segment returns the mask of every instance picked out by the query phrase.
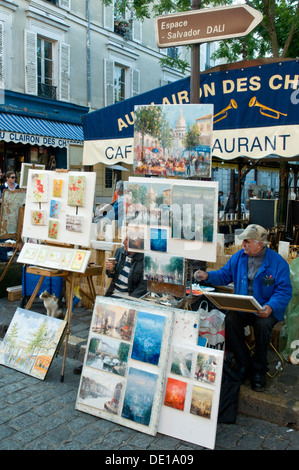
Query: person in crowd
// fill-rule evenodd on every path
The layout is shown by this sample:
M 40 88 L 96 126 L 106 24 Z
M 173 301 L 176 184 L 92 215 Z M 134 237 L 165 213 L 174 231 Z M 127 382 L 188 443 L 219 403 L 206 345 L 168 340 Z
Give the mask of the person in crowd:
M 121 180 L 117 182 L 116 185 L 112 200 L 112 204 L 121 196 L 123 195 L 123 180 L 122 182 Z
M 142 253 L 132 252 L 128 250 L 128 237 L 126 236 L 123 241 L 123 245 L 115 250 L 115 260 L 107 260 L 106 265 L 106 273 L 109 278 L 111 278 L 111 282 L 104 296 L 118 295 L 116 294 L 128 295 L 132 297 L 138 298 L 144 295 L 147 291 L 147 282 L 143 279 L 144 267 L 144 254 Z M 74 374 L 81 374 L 82 370 L 82 365 L 80 365 L 73 370 Z
M 233 281 L 235 294 L 252 295 L 263 308 L 255 313 L 240 311 L 230 311 L 226 314 L 225 325 L 226 351 L 232 353 L 236 362 L 236 367 L 242 380 L 250 377 L 252 390 L 263 391 L 266 384 L 266 374 L 268 370 L 267 353 L 271 340 L 272 330 L 276 323 L 283 319 L 288 304 L 292 296 L 292 289 L 289 266 L 282 256 L 267 247 L 267 231 L 259 225 L 251 224 L 239 235 L 243 248 L 233 255 L 226 264 L 219 270 L 207 272 L 199 270 L 194 273 L 196 280 L 206 280 L 212 285 L 227 285 Z M 245 341 L 244 327 L 253 326 L 255 338 L 254 353 L 252 357 Z
M 19 189 L 19 185 L 15 182 L 16 177 L 15 172 L 9 170 L 6 174 L 6 180 L 4 184 L 1 184 L 0 189 L 0 206 L 2 202 L 2 192 L 7 189 L 12 190 Z M 8 260 L 8 255 L 9 249 L 1 246 L 0 251 L 0 262 L 7 262 Z M 2 181 L 2 169 L 0 175 Z M 0 242 L 6 241 L 4 240 L 0 240 Z

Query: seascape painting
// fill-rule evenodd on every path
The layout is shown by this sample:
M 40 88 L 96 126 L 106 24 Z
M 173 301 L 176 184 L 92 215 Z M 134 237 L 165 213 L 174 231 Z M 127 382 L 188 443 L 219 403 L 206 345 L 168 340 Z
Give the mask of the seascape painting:
M 151 281 L 174 284 L 180 285 L 184 285 L 185 267 L 185 259 L 181 257 L 171 255 L 163 253 L 163 254 L 151 252 L 147 252 L 144 256 L 144 279 Z
M 108 337 L 100 338 L 92 337 L 89 343 L 86 364 L 91 367 L 113 373 L 114 374 L 124 376 L 126 372 L 130 344 Z
M 166 317 L 146 312 L 138 311 L 136 326 L 131 357 L 136 360 L 156 365 L 159 363 L 161 346 L 165 322 L 165 318 Z
M 142 105 L 134 107 L 134 173 L 138 175 L 147 175 L 179 177 L 185 178 L 196 176 L 209 178 L 211 174 L 211 153 L 213 122 L 213 105 L 207 104 L 186 104 L 172 105 Z
M 122 412 L 122 417 L 140 424 L 147 426 L 150 424 L 153 403 L 155 394 L 158 375 L 142 370 L 131 367 L 129 371 Z
M 1 364 L 29 375 L 38 379 L 44 380 L 48 371 L 67 324 L 65 321 L 28 310 L 17 308 L 2 343 L 0 343 L 0 364 Z

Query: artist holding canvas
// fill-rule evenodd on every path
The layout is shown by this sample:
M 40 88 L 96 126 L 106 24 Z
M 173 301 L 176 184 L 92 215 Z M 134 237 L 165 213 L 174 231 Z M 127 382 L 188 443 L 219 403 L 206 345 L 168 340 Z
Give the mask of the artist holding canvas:
M 279 254 L 267 247 L 267 231 L 259 225 L 251 224 L 239 235 L 243 249 L 234 254 L 226 264 L 220 270 L 207 272 L 199 270 L 195 272 L 195 277 L 198 281 L 206 280 L 212 285 L 227 285 L 232 282 L 234 283 L 234 293 L 238 295 L 252 295 L 264 307 L 255 313 L 234 311 L 229 311 L 226 316 L 225 325 L 226 350 L 233 353 L 239 368 L 240 373 L 243 379 L 250 377 L 252 390 L 263 391 L 265 386 L 266 373 L 268 369 L 267 364 L 267 353 L 271 339 L 272 330 L 276 323 L 283 320 L 286 309 L 292 295 L 292 287 L 290 279 L 290 272 L 288 263 Z M 252 357 L 245 342 L 244 328 L 248 325 L 254 327 L 255 341 L 254 355 Z

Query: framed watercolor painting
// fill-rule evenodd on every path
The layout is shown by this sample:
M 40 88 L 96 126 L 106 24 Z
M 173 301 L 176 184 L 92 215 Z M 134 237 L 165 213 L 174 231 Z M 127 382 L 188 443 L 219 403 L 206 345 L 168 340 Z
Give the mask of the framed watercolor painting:
M 95 303 L 86 352 L 76 403 L 76 409 L 97 416 L 150 435 L 155 435 L 157 431 L 163 390 L 163 385 L 167 362 L 172 328 L 173 316 L 172 312 L 160 306 L 153 306 L 146 302 L 112 298 L 98 297 Z
M 17 308 L 2 343 L 0 343 L 0 364 L 19 371 L 41 380 L 45 379 L 67 324 L 66 321 L 51 317 L 28 310 Z

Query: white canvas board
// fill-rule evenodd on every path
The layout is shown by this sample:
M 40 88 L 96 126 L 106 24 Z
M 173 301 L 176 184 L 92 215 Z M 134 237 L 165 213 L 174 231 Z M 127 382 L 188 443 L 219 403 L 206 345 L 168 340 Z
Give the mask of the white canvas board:
M 94 309 L 76 403 L 76 409 L 151 435 L 156 435 L 159 420 L 165 374 L 167 365 L 173 321 L 173 314 L 171 310 L 158 306 L 154 306 L 146 302 L 97 296 Z
M 84 273 L 87 267 L 90 257 L 91 251 L 78 249 L 66 248 L 55 246 L 45 245 L 30 243 L 25 243 L 21 250 L 17 260 L 20 263 L 55 269 Z
M 172 342 L 180 342 L 178 341 L 189 343 L 196 345 L 198 340 L 200 319 L 200 315 L 198 311 L 191 311 L 175 309 L 174 312 L 174 320 L 172 338 Z
M 168 235 L 167 244 L 167 253 L 183 256 L 188 259 L 194 259 L 204 261 L 215 262 L 217 255 L 216 250 L 217 246 L 218 208 L 218 182 L 172 179 L 160 178 L 129 177 L 129 181 L 125 183 L 125 194 L 128 187 L 129 189 L 131 184 L 151 185 L 151 191 L 155 193 L 155 187 L 158 185 L 160 192 L 163 187 L 170 192 L 170 199 L 177 191 L 177 199 L 181 197 L 178 194 L 181 191 L 181 196 L 186 198 L 183 204 L 182 213 L 180 205 L 176 203 L 170 205 L 172 214 L 168 218 L 162 215 L 161 220 L 160 228 L 167 230 Z M 126 213 L 125 222 L 126 225 L 141 225 L 145 227 L 144 243 L 145 251 L 149 251 L 151 235 L 151 229 L 157 226 L 156 219 L 151 223 L 144 224 L 144 220 L 139 213 L 135 219 L 130 219 Z M 195 239 L 191 239 L 192 232 L 191 230 L 189 239 L 188 222 L 194 207 L 196 221 L 202 232 L 195 236 Z M 172 222 L 175 213 L 177 217 L 181 212 L 181 227 Z M 203 193 L 208 192 L 208 200 L 202 204 L 200 197 L 201 192 Z M 185 238 L 179 238 L 182 231 L 184 234 Z M 202 238 L 203 233 L 208 233 L 208 242 L 206 235 Z M 199 199 L 195 199 L 197 194 Z M 151 209 L 151 214 L 155 211 Z M 149 218 L 147 222 L 152 222 Z
M 163 404 L 161 410 L 158 432 L 182 440 L 211 449 L 215 446 L 222 375 L 223 359 L 223 351 L 213 349 L 180 342 L 172 342 L 167 371 L 167 378 L 164 388 Z
M 75 245 L 86 247 L 90 247 L 95 188 L 96 172 L 61 172 L 55 171 L 30 169 L 28 172 L 28 179 L 24 218 L 23 231 L 22 236 L 35 239 Z M 73 187 L 74 178 L 80 178 L 85 184 L 84 190 L 80 187 L 76 188 L 78 194 L 82 193 L 84 197 L 80 200 L 70 201 L 69 192 L 69 183 Z M 31 212 L 43 211 L 43 219 L 47 221 L 42 225 L 32 223 Z M 40 193 L 40 198 L 37 197 L 36 190 L 40 187 L 36 182 L 40 180 L 40 178 L 44 178 L 45 184 L 44 191 Z M 71 225 L 68 220 L 72 220 Z M 70 205 L 75 203 L 79 205 Z M 77 230 L 80 225 L 80 231 Z

